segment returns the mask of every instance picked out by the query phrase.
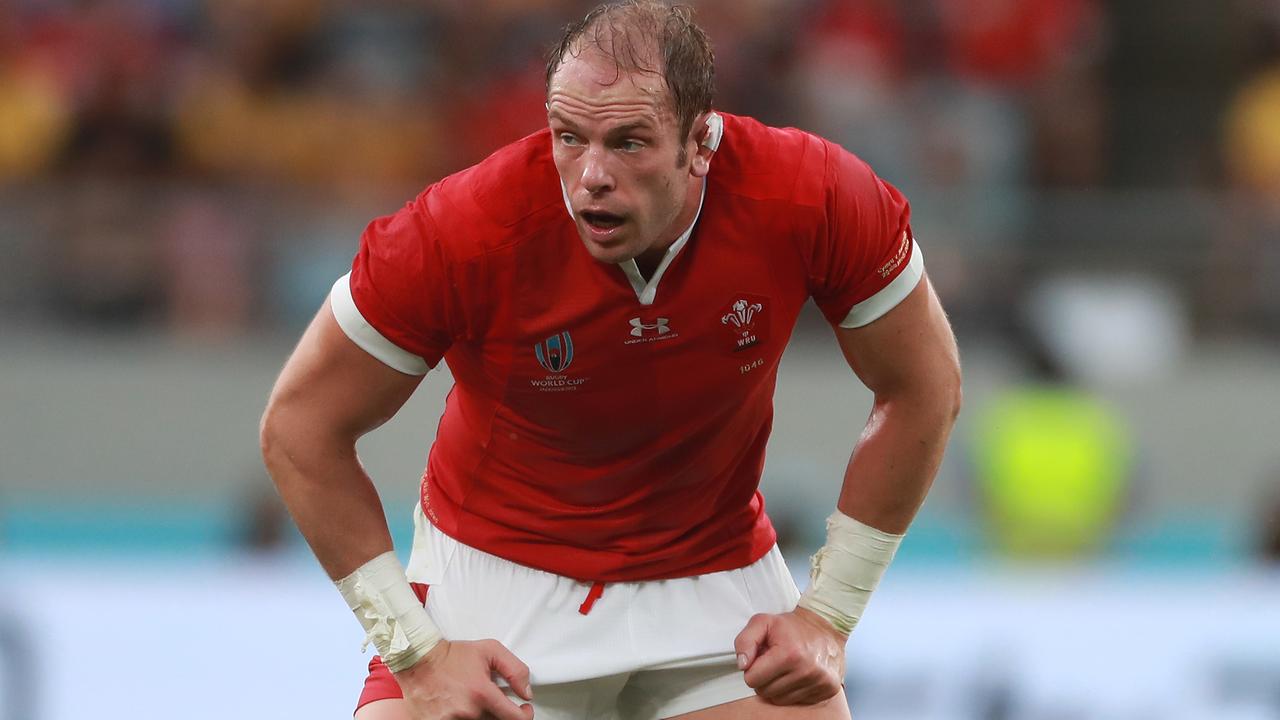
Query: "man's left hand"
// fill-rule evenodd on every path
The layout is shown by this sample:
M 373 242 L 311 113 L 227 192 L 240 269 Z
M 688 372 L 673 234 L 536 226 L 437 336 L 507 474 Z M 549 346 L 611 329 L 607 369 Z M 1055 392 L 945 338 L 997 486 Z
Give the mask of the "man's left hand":
M 774 705 L 803 705 L 819 703 L 835 695 L 842 687 L 845 668 L 845 645 L 847 638 L 823 618 L 803 607 L 793 611 L 777 615 L 761 614 L 753 616 L 735 641 L 739 667 L 745 671 L 745 681 L 761 698 Z

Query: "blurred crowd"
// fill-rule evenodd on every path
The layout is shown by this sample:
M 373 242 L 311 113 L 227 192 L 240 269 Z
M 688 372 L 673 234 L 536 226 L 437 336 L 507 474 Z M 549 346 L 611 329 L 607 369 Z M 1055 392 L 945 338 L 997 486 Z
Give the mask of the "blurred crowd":
M 986 333 L 1015 359 L 1002 388 L 968 411 L 974 427 L 959 444 L 995 546 L 1012 553 L 1061 555 L 1093 552 L 1130 510 L 1142 447 L 1139 432 L 1106 401 L 1106 384 L 1152 377 L 1199 339 L 1242 338 L 1276 348 L 1280 333 L 1280 0 L 1127 2 L 1098 0 L 689 0 L 712 38 L 719 68 L 716 108 L 819 132 L 862 156 L 913 200 L 914 227 L 963 344 Z M 140 331 L 200 342 L 243 341 L 262 332 L 292 338 L 349 264 L 364 223 L 399 206 L 427 184 L 544 125 L 544 54 L 566 23 L 589 10 L 587 0 L 0 0 L 0 260 L 9 271 L 0 285 L 0 348 L 7 328 L 20 326 L 117 333 Z M 285 518 L 275 496 L 246 499 L 245 545 L 280 545 Z M 1266 554 L 1280 556 L 1280 480 L 1268 476 L 1257 522 Z
M 593 4 L 577 0 L 0 0 L 0 251 L 28 270 L 0 291 L 0 317 L 122 328 L 147 327 L 217 338 L 294 325 L 309 314 L 350 257 L 364 221 L 392 210 L 426 184 L 543 125 L 543 54 L 563 25 Z M 961 322 L 1002 322 L 1010 300 L 1025 292 L 1023 278 L 1084 260 L 1096 266 L 1155 266 L 1198 308 L 1204 325 L 1280 336 L 1280 301 L 1267 288 L 1280 278 L 1280 251 L 1274 241 L 1280 204 L 1280 0 L 1254 0 L 1219 6 L 1182 0 L 1154 5 L 1086 0 L 701 0 L 693 3 L 717 50 L 719 108 L 820 132 L 857 152 L 916 200 L 918 234 L 927 239 L 935 279 Z M 1212 206 L 1178 201 L 1184 191 L 1212 193 Z M 1149 187 L 1166 193 L 1143 205 Z
M 55 173 L 105 173 L 146 177 L 182 175 L 309 185 L 418 184 L 481 158 L 495 147 L 542 124 L 542 55 L 562 25 L 590 7 L 582 0 L 416 2 L 401 0 L 343 3 L 308 0 L 40 0 L 0 3 L 6 135 L 0 169 L 9 178 Z M 697 3 L 700 20 L 715 37 L 721 81 L 718 105 L 776 123 L 801 123 L 852 141 L 892 172 L 938 182 L 1005 174 L 1009 183 L 1023 181 L 1025 152 L 1011 146 L 1033 140 L 1046 146 L 1033 173 L 1048 183 L 1087 183 L 1099 179 L 1097 98 L 1090 78 L 1102 45 L 1102 18 L 1091 0 L 916 0 L 707 0 Z M 971 145 L 957 142 L 949 125 L 985 125 L 986 137 Z

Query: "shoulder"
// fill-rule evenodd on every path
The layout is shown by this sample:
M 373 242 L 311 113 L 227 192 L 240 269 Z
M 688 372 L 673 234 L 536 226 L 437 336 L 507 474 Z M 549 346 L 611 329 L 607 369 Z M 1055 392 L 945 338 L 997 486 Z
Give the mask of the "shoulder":
M 725 120 L 725 136 L 713 162 L 712 180 L 724 190 L 749 199 L 783 201 L 804 206 L 821 206 L 832 177 L 831 164 L 836 153 L 849 154 L 833 143 L 812 133 L 794 128 L 779 128 L 768 126 L 752 118 L 721 113 Z
M 463 259 L 496 250 L 538 233 L 547 226 L 565 218 L 563 195 L 551 155 L 551 145 L 548 131 L 543 130 L 504 147 L 477 164 L 443 179 L 429 187 L 421 194 L 415 204 L 437 236 L 436 241 L 448 247 L 454 257 Z

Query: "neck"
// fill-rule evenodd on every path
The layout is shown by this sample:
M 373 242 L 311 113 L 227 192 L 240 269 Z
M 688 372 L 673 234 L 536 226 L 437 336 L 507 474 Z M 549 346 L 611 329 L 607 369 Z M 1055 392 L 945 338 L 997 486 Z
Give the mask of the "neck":
M 635 258 L 639 270 L 646 278 L 651 277 L 665 255 L 668 249 L 689 227 L 694 221 L 701 207 L 704 179 L 690 177 L 681 210 L 660 236 L 660 240 L 643 253 Z

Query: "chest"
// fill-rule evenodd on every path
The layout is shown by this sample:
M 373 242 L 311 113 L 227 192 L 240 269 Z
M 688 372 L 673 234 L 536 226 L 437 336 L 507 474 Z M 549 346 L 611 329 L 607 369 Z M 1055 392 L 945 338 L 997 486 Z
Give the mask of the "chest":
M 620 267 L 602 265 L 567 246 L 562 262 L 538 264 L 537 272 L 514 272 L 514 299 L 501 332 L 486 338 L 491 354 L 504 354 L 510 359 L 503 389 L 504 404 L 538 424 L 588 433 L 633 434 L 637 416 L 654 425 L 673 426 L 693 415 L 706 416 L 770 399 L 776 368 L 807 294 L 803 277 L 790 259 L 775 252 L 757 237 L 720 235 L 694 238 L 667 267 L 657 284 L 652 303 L 642 305 L 637 290 Z

